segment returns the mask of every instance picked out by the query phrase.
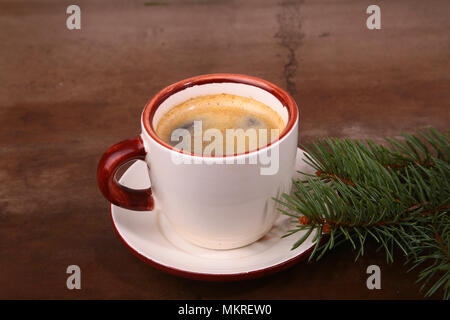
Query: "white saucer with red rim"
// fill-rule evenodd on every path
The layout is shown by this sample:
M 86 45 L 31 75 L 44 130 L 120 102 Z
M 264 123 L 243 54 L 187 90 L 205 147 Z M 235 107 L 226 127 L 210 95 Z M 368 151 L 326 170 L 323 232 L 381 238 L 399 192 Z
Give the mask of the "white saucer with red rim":
M 130 251 L 143 261 L 163 271 L 187 278 L 217 281 L 226 281 L 256 278 L 280 271 L 308 257 L 314 247 L 313 232 L 304 243 L 294 250 L 290 248 L 302 234 L 301 231 L 290 237 L 281 238 L 292 226 L 289 217 L 281 214 L 272 229 L 260 240 L 244 247 L 228 250 L 214 250 L 199 247 L 185 240 L 173 231 L 161 210 L 150 212 L 134 211 L 111 205 L 111 216 L 113 224 L 118 235 Z M 150 184 L 146 164 L 142 161 L 138 161 L 131 165 L 120 179 L 121 184 L 134 188 L 147 188 Z M 296 170 L 304 172 L 312 172 L 312 168 L 303 161 L 304 157 L 302 149 L 297 149 Z M 296 178 L 302 177 L 297 172 Z

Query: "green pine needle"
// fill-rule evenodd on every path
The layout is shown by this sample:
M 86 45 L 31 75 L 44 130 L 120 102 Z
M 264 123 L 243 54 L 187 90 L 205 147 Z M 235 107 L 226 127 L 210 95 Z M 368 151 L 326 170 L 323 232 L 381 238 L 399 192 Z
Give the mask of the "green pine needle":
M 284 194 L 276 201 L 288 209 L 279 211 L 294 218 L 296 226 L 284 235 L 289 236 L 303 230 L 292 249 L 298 248 L 317 229 L 314 239 L 315 245 L 308 261 L 319 260 L 327 252 L 346 242 L 356 251 L 356 259 L 365 253 L 364 247 L 368 240 L 376 241 L 384 251 L 388 262 L 394 262 L 395 249 L 399 249 L 406 257 L 412 269 L 422 268 L 417 281 L 422 283 L 421 291 L 426 288 L 425 296 L 430 296 L 439 291 L 445 300 L 450 298 L 450 260 L 449 256 L 450 240 L 450 163 L 449 133 L 443 134 L 432 128 L 427 128 L 414 135 L 402 134 L 403 139 L 386 139 L 390 144 L 390 148 L 368 140 L 363 143 L 358 140 L 327 138 L 301 147 L 307 152 L 305 161 L 315 169 L 315 175 L 305 175 L 304 180 L 294 181 L 292 194 Z

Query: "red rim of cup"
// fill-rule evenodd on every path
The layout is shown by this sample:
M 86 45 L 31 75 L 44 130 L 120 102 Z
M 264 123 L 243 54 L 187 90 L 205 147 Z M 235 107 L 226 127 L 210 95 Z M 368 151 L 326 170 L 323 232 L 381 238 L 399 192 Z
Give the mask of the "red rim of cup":
M 159 106 L 170 96 L 187 88 L 210 83 L 236 83 L 254 86 L 264 90 L 276 97 L 287 109 L 289 118 L 285 128 L 278 139 L 268 144 L 261 148 L 243 153 L 247 154 L 259 151 L 268 147 L 274 143 L 280 140 L 290 132 L 296 123 L 298 116 L 298 108 L 294 100 L 286 91 L 275 85 L 265 80 L 250 76 L 238 74 L 207 74 L 185 79 L 171 85 L 163 89 L 151 98 L 146 105 L 142 114 L 142 120 L 143 126 L 147 134 L 155 141 L 166 148 L 178 152 L 194 156 L 209 157 L 214 157 L 216 156 L 206 156 L 183 151 L 175 148 L 161 140 L 157 135 L 152 125 L 154 115 Z M 230 156 L 236 156 L 242 154 L 235 154 Z M 217 157 L 228 157 L 226 155 Z

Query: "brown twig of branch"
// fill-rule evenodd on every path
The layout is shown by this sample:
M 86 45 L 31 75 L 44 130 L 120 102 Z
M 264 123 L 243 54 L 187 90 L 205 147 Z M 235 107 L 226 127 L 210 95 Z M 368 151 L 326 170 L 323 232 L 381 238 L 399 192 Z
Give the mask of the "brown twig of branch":
M 354 182 L 350 180 L 336 175 L 331 173 L 319 171 L 318 170 L 315 174 L 319 177 L 328 178 L 328 179 L 332 179 L 335 181 L 339 180 L 338 179 L 344 183 L 352 186 L 355 186 Z
M 397 169 L 402 169 L 412 164 L 412 165 L 416 166 L 419 165 L 425 167 L 430 167 L 434 165 L 434 162 L 432 161 L 421 162 L 416 160 L 405 164 L 388 164 L 382 165 L 386 168 Z
M 346 184 L 353 186 L 355 186 L 355 183 L 351 180 L 335 174 L 328 172 L 320 171 L 320 170 L 315 173 L 318 177 L 329 178 L 327 179 L 332 179 L 335 181 L 339 180 Z M 397 169 L 401 169 L 406 167 L 411 164 L 416 165 L 420 165 L 426 167 L 430 167 L 434 165 L 434 162 L 432 161 L 421 162 L 417 161 L 413 161 L 413 162 L 406 164 L 386 164 L 382 166 L 386 168 Z
M 448 249 L 445 245 L 436 229 L 432 224 L 432 228 L 435 234 L 436 235 L 434 235 L 437 242 L 439 243 L 444 254 L 447 258 L 447 262 L 448 260 L 450 263 L 450 258 Z
M 299 219 L 299 224 L 304 225 L 311 225 L 311 224 L 315 225 L 322 226 L 324 233 L 329 233 L 331 226 L 337 227 L 342 226 L 348 226 L 353 224 L 350 222 L 340 222 L 335 220 L 325 219 L 320 219 L 312 223 L 310 219 L 305 216 L 301 216 Z M 396 225 L 403 221 L 407 220 L 410 217 L 405 217 L 405 218 L 394 221 L 389 220 L 381 221 L 374 223 L 370 225 L 366 225 L 362 222 L 353 226 L 358 227 L 364 226 L 369 227 L 387 225 Z M 442 210 L 446 209 L 450 209 L 450 204 L 446 204 L 435 209 L 431 209 L 424 211 L 419 212 L 416 214 L 422 215 L 426 215 L 433 214 Z M 423 206 L 428 204 L 428 202 L 424 202 L 412 206 L 405 210 L 403 214 L 409 213 L 418 209 Z

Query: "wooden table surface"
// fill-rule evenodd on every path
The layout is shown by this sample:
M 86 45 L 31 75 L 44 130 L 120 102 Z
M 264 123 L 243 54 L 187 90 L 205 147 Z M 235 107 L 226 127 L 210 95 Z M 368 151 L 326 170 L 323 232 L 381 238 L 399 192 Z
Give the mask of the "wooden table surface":
M 384 254 L 375 252 L 376 244 L 370 244 L 365 255 L 354 263 L 354 253 L 347 247 L 341 247 L 315 264 L 302 262 L 287 270 L 265 278 L 237 283 L 214 283 L 181 279 L 156 270 L 137 259 L 124 247 L 116 235 L 109 218 L 109 204 L 98 191 L 96 180 L 96 166 L 101 155 L 110 145 L 140 133 L 139 116 L 147 100 L 160 89 L 174 82 L 194 75 L 223 72 L 248 74 L 266 79 L 288 90 L 301 107 L 300 143 L 327 136 L 380 139 L 428 126 L 443 130 L 449 128 L 450 76 L 450 2 L 446 0 L 425 1 L 415 0 L 378 1 L 355 0 L 341 1 L 209 1 L 199 0 L 177 1 L 75 1 L 81 8 L 81 30 L 67 30 L 66 25 L 66 8 L 71 2 L 49 0 L 45 1 L 0 1 L 0 178 L 0 298 L 77 299 L 86 298 L 217 299 L 340 299 L 421 298 L 415 272 L 407 273 L 400 255 L 394 264 L 386 264 Z M 66 289 L 66 267 L 73 264 L 80 265 L 82 272 L 82 290 Z M 366 25 L 366 9 L 371 3 L 381 6 L 381 30 L 367 30 Z M 367 290 L 366 267 L 375 263 L 381 267 L 381 290 Z

